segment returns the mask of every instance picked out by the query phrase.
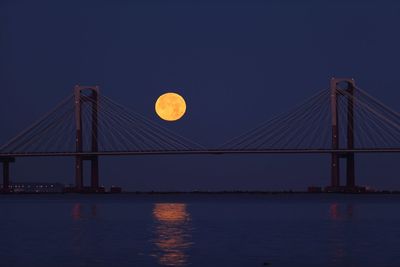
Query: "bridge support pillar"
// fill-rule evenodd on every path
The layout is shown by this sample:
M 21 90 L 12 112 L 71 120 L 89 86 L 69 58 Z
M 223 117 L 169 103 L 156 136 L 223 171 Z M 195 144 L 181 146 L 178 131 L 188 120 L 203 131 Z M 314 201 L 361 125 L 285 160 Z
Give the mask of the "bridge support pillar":
M 81 156 L 76 156 L 75 161 L 75 182 L 76 190 L 78 191 L 82 191 L 83 189 L 83 161 Z
M 347 101 L 347 118 L 346 116 L 347 124 L 346 149 L 350 150 L 354 149 L 354 95 L 355 83 L 354 79 L 346 78 L 332 78 L 330 83 L 331 95 L 332 134 L 332 149 L 337 151 L 340 147 L 339 130 L 339 107 L 338 97 L 345 97 Z M 332 152 L 331 157 L 331 184 L 328 190 L 337 191 L 352 191 L 356 189 L 355 180 L 355 165 L 354 152 L 340 153 L 336 152 Z M 340 158 L 344 158 L 346 161 L 346 185 L 344 188 L 340 183 Z M 341 84 L 345 84 L 345 88 L 340 87 Z
M 3 185 L 1 191 L 5 193 L 10 192 L 10 187 L 9 189 L 10 183 L 10 168 L 9 170 L 10 164 L 11 162 L 15 162 L 15 158 L 1 158 L 0 161 L 2 162 L 3 166 Z
M 347 160 L 346 166 L 347 164 L 346 177 L 346 186 L 350 188 L 354 187 L 356 186 L 355 181 L 355 166 L 354 153 L 348 153 L 346 156 L 346 162 Z
M 332 149 L 336 150 L 339 149 L 339 136 L 338 119 L 339 121 L 338 114 L 338 101 L 336 87 L 337 89 L 337 83 L 336 79 L 331 79 L 331 96 L 330 94 L 331 101 L 331 106 L 332 128 Z M 339 154 L 335 152 L 331 154 L 331 187 L 338 187 L 340 184 L 340 177 L 339 158 Z
M 98 152 L 98 112 L 99 90 L 98 86 L 81 86 L 77 85 L 75 88 L 75 111 L 76 133 L 76 152 L 82 154 L 76 156 L 75 163 L 75 175 L 76 191 L 79 192 L 85 191 L 94 192 L 99 192 L 99 169 L 98 156 L 93 154 L 94 153 Z M 91 144 L 83 144 L 83 125 L 82 110 L 84 103 L 88 103 L 91 107 L 91 132 L 90 134 Z M 83 162 L 86 160 L 91 162 L 91 178 L 90 189 L 86 190 L 84 186 L 83 175 Z M 85 152 L 92 154 L 93 155 L 85 156 Z M 84 146 L 91 147 L 84 151 Z M 89 94 L 85 93 L 89 91 Z
M 347 83 L 347 89 L 345 89 L 347 93 L 347 150 L 354 150 L 354 95 L 355 83 L 354 79 L 350 79 L 346 81 Z M 346 161 L 346 186 L 349 188 L 355 188 L 355 167 L 354 152 L 350 152 L 345 155 Z
M 99 186 L 99 171 L 98 156 L 94 156 L 91 160 L 91 188 L 95 190 L 98 190 Z

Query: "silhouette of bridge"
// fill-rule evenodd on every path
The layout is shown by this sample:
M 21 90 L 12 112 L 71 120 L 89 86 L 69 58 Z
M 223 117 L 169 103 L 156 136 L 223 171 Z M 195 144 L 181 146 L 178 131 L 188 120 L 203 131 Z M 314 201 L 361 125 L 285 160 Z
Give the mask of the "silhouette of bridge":
M 0 160 L 3 165 L 3 192 L 8 192 L 10 180 L 10 164 L 20 157 L 53 157 L 64 156 L 75 157 L 75 192 L 83 192 L 83 161 L 91 162 L 91 191 L 95 192 L 99 190 L 99 156 L 126 155 L 203 154 L 264 154 L 285 153 L 289 154 L 304 153 L 331 153 L 331 181 L 327 191 L 358 191 L 355 181 L 355 153 L 400 153 L 400 114 L 390 108 L 357 86 L 352 78 L 331 78 L 329 89 L 320 91 L 290 111 L 271 119 L 215 148 L 207 148 L 154 123 L 137 113 L 100 94 L 98 86 L 75 86 L 73 94 L 61 101 L 55 108 L 29 127 L 0 147 Z M 345 159 L 346 173 L 346 183 L 342 186 L 340 182 L 340 159 Z

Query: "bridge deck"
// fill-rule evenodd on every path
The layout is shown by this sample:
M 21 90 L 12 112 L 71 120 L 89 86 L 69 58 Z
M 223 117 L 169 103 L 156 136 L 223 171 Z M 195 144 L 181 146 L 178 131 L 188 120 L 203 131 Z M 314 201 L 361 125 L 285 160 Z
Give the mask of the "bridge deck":
M 149 151 L 113 151 L 91 152 L 47 152 L 25 153 L 0 153 L 0 158 L 19 157 L 57 157 L 80 156 L 113 156 L 148 155 L 187 155 L 191 154 L 204 155 L 236 154 L 324 154 L 337 153 L 341 154 L 350 153 L 400 153 L 400 148 L 379 148 L 377 149 L 340 149 L 336 150 L 332 149 L 280 149 L 258 150 L 218 150 L 214 149 L 204 150 L 183 150 Z

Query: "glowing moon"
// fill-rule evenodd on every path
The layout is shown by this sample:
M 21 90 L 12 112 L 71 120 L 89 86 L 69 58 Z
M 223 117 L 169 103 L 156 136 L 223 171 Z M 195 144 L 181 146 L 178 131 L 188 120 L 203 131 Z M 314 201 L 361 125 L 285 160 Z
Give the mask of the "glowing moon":
M 174 121 L 178 120 L 185 114 L 186 110 L 186 103 L 183 97 L 176 93 L 169 92 L 162 95 L 158 98 L 155 104 L 155 110 L 158 116 L 162 119 L 168 121 Z

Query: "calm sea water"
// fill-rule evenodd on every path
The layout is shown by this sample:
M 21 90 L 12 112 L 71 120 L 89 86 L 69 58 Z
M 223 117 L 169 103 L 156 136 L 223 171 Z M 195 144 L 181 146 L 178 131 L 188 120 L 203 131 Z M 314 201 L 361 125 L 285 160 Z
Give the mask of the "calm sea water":
M 390 195 L 124 195 L 48 195 L 0 196 L 0 266 L 11 267 L 16 266 L 108 266 L 266 266 L 343 266 L 400 266 L 400 196 Z

